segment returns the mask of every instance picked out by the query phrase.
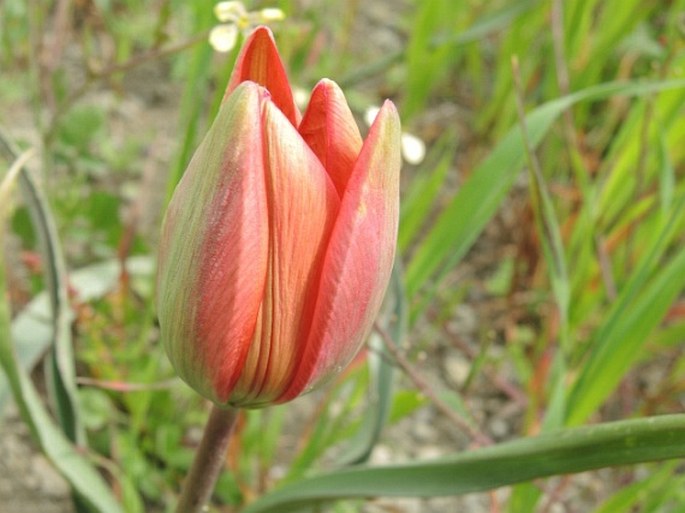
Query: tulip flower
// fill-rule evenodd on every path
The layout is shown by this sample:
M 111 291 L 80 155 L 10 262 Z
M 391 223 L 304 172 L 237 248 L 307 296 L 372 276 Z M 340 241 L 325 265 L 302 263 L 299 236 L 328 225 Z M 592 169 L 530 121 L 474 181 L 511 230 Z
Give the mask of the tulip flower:
M 161 337 L 171 362 L 184 381 L 220 406 L 257 407 L 288 401 L 315 388 L 340 372 L 354 357 L 369 334 L 388 285 L 395 252 L 399 207 L 400 127 L 396 108 L 387 100 L 363 141 L 341 90 L 334 82 L 324 79 L 316 85 L 304 115 L 299 112 L 270 30 L 260 26 L 248 38 L 239 56 L 218 115 L 192 159 L 169 204 L 161 236 L 158 275 L 158 303 Z

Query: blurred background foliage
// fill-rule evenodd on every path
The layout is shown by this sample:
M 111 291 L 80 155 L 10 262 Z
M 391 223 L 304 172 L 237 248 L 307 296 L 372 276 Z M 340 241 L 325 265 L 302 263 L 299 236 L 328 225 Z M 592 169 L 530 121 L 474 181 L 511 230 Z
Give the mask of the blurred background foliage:
M 403 440 L 417 445 L 416 425 L 430 423 L 429 440 L 433 456 L 566 426 L 682 411 L 685 394 L 685 22 L 684 0 L 350 0 L 274 0 L 246 3 L 249 9 L 279 7 L 287 18 L 272 25 L 293 84 L 307 91 L 324 75 L 340 83 L 362 127 L 364 112 L 388 97 L 397 103 L 406 130 L 426 143 L 426 158 L 404 166 L 399 266 L 385 313 L 365 355 L 332 387 L 293 404 L 242 415 L 216 495 L 219 502 L 239 507 L 280 483 L 292 483 L 314 471 L 367 460 L 378 442 L 396 460 L 426 456 L 419 449 L 401 447 Z M 6 285 L 12 308 L 12 337 L 20 367 L 31 374 L 59 429 L 96 465 L 127 512 L 169 511 L 190 462 L 207 412 L 206 404 L 175 378 L 159 342 L 153 300 L 155 242 L 165 204 L 217 109 L 237 51 L 217 54 L 206 40 L 217 21 L 210 1 L 150 0 L 4 0 L 0 4 L 0 161 L 7 170 L 22 151 L 33 147 L 40 152 L 28 165 L 39 194 L 2 198 L 9 208 L 4 240 Z M 601 478 L 597 488 L 569 478 L 524 484 L 481 499 L 482 511 L 599 511 L 681 511 L 685 506 L 681 464 L 623 470 Z M 334 511 L 378 511 L 381 506 L 352 501 L 335 504 Z M 7 411 L 11 384 L 0 379 L 0 407 Z M 52 441 L 40 420 L 31 431 Z M 424 502 L 421 511 L 452 507 Z

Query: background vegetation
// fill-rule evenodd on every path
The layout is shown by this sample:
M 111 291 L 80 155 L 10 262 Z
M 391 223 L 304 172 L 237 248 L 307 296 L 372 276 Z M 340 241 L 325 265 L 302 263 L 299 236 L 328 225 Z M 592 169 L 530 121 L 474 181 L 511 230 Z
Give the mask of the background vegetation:
M 428 149 L 424 161 L 404 165 L 400 257 L 385 313 L 364 355 L 335 386 L 293 404 L 243 414 L 216 495 L 217 503 L 239 508 L 280 485 L 297 487 L 303 477 L 369 460 L 377 443 L 390 451 L 390 462 L 427 455 L 401 447 L 418 444 L 415 426 L 428 423 L 433 457 L 542 432 L 538 456 L 524 445 L 505 479 L 496 480 L 497 454 L 484 453 L 490 481 L 462 489 L 474 467 L 460 475 L 455 466 L 433 469 L 412 488 L 397 475 L 374 491 L 336 494 L 358 498 L 329 505 L 332 511 L 370 511 L 383 505 L 358 499 L 369 495 L 447 495 L 479 490 L 553 474 L 678 455 L 684 440 L 653 435 L 642 458 L 610 460 L 612 446 L 601 442 L 604 431 L 580 431 L 592 444 L 571 445 L 562 454 L 558 429 L 683 411 L 685 388 L 685 10 L 684 0 L 389 0 L 337 2 L 329 0 L 276 0 L 249 3 L 247 8 L 280 7 L 288 18 L 272 25 L 293 83 L 307 90 L 323 75 L 340 82 L 362 126 L 364 110 L 388 96 L 398 104 L 406 131 L 422 138 Z M 0 349 L 7 379 L 0 379 L 0 406 L 6 410 L 12 394 L 38 445 L 74 487 L 76 510 L 124 511 L 170 511 L 191 459 L 208 406 L 175 378 L 158 339 L 153 300 L 154 254 L 163 207 L 219 104 L 236 53 L 217 54 L 206 41 L 216 23 L 212 2 L 101 0 L 4 0 L 0 5 L 0 160 L 5 178 L 27 164 L 18 179 L 22 190 L 0 189 L 0 208 L 5 216 L 5 285 L 9 299 Z M 590 475 L 598 489 L 577 478 L 531 481 L 482 498 L 481 511 L 529 511 L 665 512 L 685 509 L 682 464 L 673 462 Z M 596 465 L 562 466 L 579 454 L 598 456 Z M 646 424 L 623 425 L 643 443 Z M 452 480 L 430 490 L 419 483 L 438 482 L 441 474 Z M 421 508 L 452 507 L 426 501 Z

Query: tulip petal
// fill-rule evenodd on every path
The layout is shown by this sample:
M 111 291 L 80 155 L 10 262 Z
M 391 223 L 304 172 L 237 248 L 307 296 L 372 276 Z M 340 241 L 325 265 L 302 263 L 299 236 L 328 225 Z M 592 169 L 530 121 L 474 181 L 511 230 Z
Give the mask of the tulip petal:
M 399 212 L 400 130 L 399 117 L 392 103 L 386 102 L 371 128 L 348 183 L 326 254 L 311 328 L 308 336 L 305 350 L 300 359 L 300 364 L 289 387 L 277 400 L 283 402 L 290 400 L 336 374 L 352 359 L 369 333 L 380 308 L 393 265 L 396 242 Z
M 264 26 L 260 26 L 253 31 L 244 44 L 238 57 L 224 96 L 224 102 L 236 87 L 244 81 L 253 81 L 265 87 L 271 95 L 273 101 L 294 127 L 299 124 L 301 116 L 295 104 L 286 72 L 277 49 L 273 35 L 270 29 Z
M 163 226 L 158 271 L 158 300 L 161 335 L 170 359 L 180 376 L 203 395 L 219 403 L 226 403 L 243 367 L 253 336 L 266 280 L 268 248 L 268 210 L 266 202 L 265 175 L 261 148 L 263 135 L 257 122 L 266 93 L 260 86 L 250 83 L 240 86 L 222 106 L 210 130 L 193 157 L 171 200 Z
M 322 163 L 335 185 L 340 197 L 342 197 L 350 175 L 362 146 L 362 139 L 355 121 L 346 101 L 343 93 L 334 82 L 324 79 L 319 82 L 312 92 L 310 101 L 298 130 L 304 139 Z
M 271 402 L 281 395 L 290 382 L 304 348 L 303 344 L 310 325 L 325 252 L 339 209 L 339 200 L 333 184 L 319 161 L 286 118 L 271 102 L 266 102 L 264 112 L 264 153 L 266 172 L 266 186 L 269 210 L 269 247 L 267 279 L 259 323 L 243 374 L 236 387 L 233 403 L 238 406 L 256 406 Z

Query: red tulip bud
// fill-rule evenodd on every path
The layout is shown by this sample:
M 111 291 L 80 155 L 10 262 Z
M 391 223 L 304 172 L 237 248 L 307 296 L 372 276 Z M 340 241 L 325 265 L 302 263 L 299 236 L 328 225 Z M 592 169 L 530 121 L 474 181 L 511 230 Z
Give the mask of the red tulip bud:
M 158 301 L 161 336 L 171 361 L 181 377 L 204 396 L 218 403 L 252 408 L 290 400 L 331 378 L 348 364 L 368 336 L 387 287 L 395 253 L 399 207 L 400 125 L 395 106 L 386 102 L 363 142 L 342 91 L 330 80 L 322 80 L 314 89 L 304 117 L 297 110 L 287 77 L 270 31 L 261 26 L 247 40 L 239 57 L 219 113 L 175 190 L 163 224 L 158 271 Z

